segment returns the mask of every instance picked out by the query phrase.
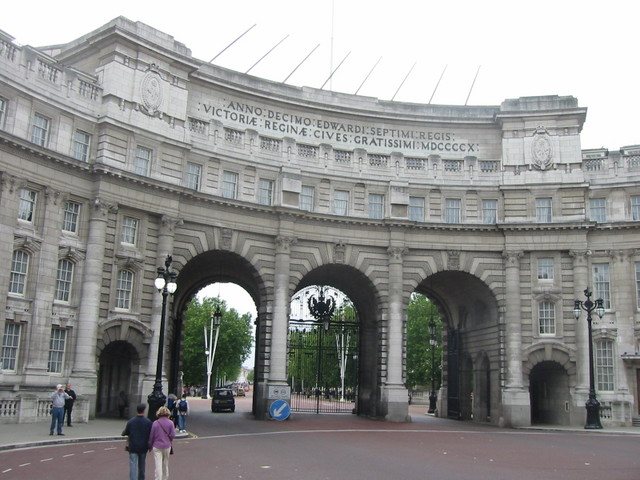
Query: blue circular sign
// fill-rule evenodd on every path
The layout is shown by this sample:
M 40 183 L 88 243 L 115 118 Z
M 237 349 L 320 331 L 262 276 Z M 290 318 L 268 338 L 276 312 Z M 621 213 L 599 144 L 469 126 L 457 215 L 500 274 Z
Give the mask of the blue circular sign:
M 284 400 L 275 400 L 271 405 L 269 411 L 272 418 L 279 421 L 286 420 L 290 415 L 291 409 L 288 403 Z

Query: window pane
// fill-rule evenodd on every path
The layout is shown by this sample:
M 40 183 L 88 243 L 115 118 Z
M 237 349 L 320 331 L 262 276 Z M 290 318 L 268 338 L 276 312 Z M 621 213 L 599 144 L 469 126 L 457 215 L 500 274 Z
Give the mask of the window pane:
M 602 340 L 597 342 L 596 341 L 595 364 L 597 390 L 602 391 L 614 391 L 614 367 L 613 342 L 609 340 Z
M 602 223 L 606 222 L 606 203 L 605 199 L 592 199 L 589 201 L 590 215 L 590 220 L 593 221 Z
M 543 198 L 541 199 L 536 199 L 536 218 L 538 222 L 543 223 L 547 223 L 552 222 L 552 198 Z
M 555 311 L 554 304 L 548 301 L 544 301 L 539 303 L 538 315 L 539 319 L 539 331 L 540 335 L 555 335 Z
M 631 197 L 631 208 L 632 220 L 636 221 L 640 220 L 640 196 L 633 196 L 635 197 Z
M 258 199 L 258 203 L 264 205 L 272 205 L 273 189 L 273 185 L 274 185 L 273 181 L 261 179 L 259 182 Z
M 36 192 L 31 190 L 25 189 L 20 189 L 19 193 L 19 197 L 18 218 L 25 221 L 32 222 L 34 217 L 36 197 Z
M 7 103 L 5 99 L 1 98 L 0 99 L 0 128 L 3 128 L 6 115 L 6 109 Z
M 61 373 L 63 364 L 64 355 L 66 339 L 66 330 L 54 327 L 51 331 L 50 347 L 49 352 L 48 371 L 52 373 Z
M 134 218 L 130 217 L 124 217 L 123 220 L 122 233 L 122 237 L 121 239 L 122 243 L 132 244 L 134 245 L 136 244 L 138 224 L 138 220 Z
M 36 144 L 40 146 L 46 146 L 48 134 L 49 126 L 49 120 L 45 117 L 36 114 L 34 117 L 32 127 L 32 136 L 31 141 Z
M 593 273 L 594 289 L 593 293 L 595 299 L 603 299 L 603 305 L 605 309 L 611 309 L 610 293 L 609 288 L 610 279 L 609 268 L 609 264 L 595 264 L 593 267 Z
M 548 280 L 552 280 L 554 277 L 554 262 L 553 258 L 539 258 L 538 261 L 538 273 L 537 275 L 538 279 Z
M 15 294 L 24 295 L 28 268 L 29 257 L 26 252 L 20 250 L 16 250 L 13 252 L 9 286 L 9 292 Z
M 235 199 L 237 194 L 238 173 L 229 172 L 223 172 L 222 191 L 222 197 L 226 198 Z
M 445 223 L 461 223 L 461 199 L 445 199 Z
M 127 270 L 120 270 L 118 274 L 116 292 L 116 308 L 129 310 L 131 305 L 131 300 L 133 285 L 133 280 L 134 276 L 132 272 Z
M 482 200 L 482 220 L 484 224 L 493 224 L 497 223 L 497 200 L 490 199 L 488 200 Z
M 151 150 L 143 147 L 137 147 L 134 162 L 134 173 L 144 176 L 149 176 L 149 168 L 151 160 Z
M 636 304 L 638 309 L 640 309 L 640 263 L 635 263 L 636 281 Z
M 69 301 L 71 289 L 73 273 L 73 263 L 67 259 L 63 259 L 58 262 L 55 296 L 55 300 L 67 302 Z
M 379 194 L 369 194 L 369 218 L 374 219 L 380 219 L 384 218 L 384 196 Z
M 307 211 L 313 211 L 314 199 L 314 187 L 308 186 L 302 186 L 301 194 L 299 198 L 300 202 L 300 209 Z
M 21 328 L 20 324 L 6 321 L 5 326 L 0 363 L 0 369 L 15 371 L 17 362 Z
M 346 216 L 348 212 L 349 193 L 345 191 L 336 190 L 334 193 L 334 205 L 333 214 L 339 215 Z
M 409 200 L 408 215 L 408 219 L 412 221 L 420 222 L 424 222 L 425 199 L 420 197 L 410 197 Z
M 72 156 L 77 159 L 84 162 L 88 161 L 89 154 L 90 140 L 91 136 L 87 133 L 79 130 L 75 130 L 74 136 Z
M 198 190 L 200 185 L 201 171 L 202 168 L 201 165 L 192 163 L 187 163 L 186 171 L 185 176 L 185 186 L 191 189 Z
M 76 233 L 78 232 L 78 222 L 79 218 L 80 204 L 76 203 L 77 202 L 67 201 L 65 207 L 64 212 L 62 229 L 65 231 Z

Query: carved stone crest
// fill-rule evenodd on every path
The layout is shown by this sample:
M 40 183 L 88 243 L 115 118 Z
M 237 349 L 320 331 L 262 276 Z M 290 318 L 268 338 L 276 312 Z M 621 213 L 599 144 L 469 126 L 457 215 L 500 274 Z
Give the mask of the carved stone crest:
M 531 146 L 532 162 L 532 166 L 541 170 L 546 170 L 553 167 L 553 154 L 552 145 L 548 133 L 544 127 L 539 127 L 534 134 Z
M 141 83 L 141 96 L 144 110 L 150 115 L 154 115 L 157 113 L 162 101 L 163 96 L 162 81 L 160 75 L 154 71 L 148 71 L 145 75 Z

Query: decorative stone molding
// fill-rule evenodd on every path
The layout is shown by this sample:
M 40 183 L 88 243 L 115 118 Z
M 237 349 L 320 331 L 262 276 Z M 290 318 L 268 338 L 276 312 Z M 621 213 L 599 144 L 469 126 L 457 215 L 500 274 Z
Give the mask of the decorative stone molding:
M 223 250 L 231 251 L 232 249 L 233 230 L 228 228 L 222 228 L 220 234 L 220 245 Z
M 290 253 L 290 247 L 297 242 L 297 238 L 293 237 L 283 236 L 280 235 L 275 238 L 276 250 L 277 253 Z
M 30 254 L 35 254 L 40 251 L 42 244 L 41 240 L 36 240 L 32 238 L 26 237 L 18 237 L 14 239 L 13 249 L 15 250 L 20 249 L 25 251 Z
M 343 264 L 345 263 L 346 247 L 345 243 L 341 242 L 337 242 L 339 243 L 334 244 L 334 256 L 334 262 L 337 263 Z
M 92 202 L 92 208 L 94 215 L 92 218 L 103 217 L 106 219 L 109 213 L 115 213 L 119 210 L 117 204 L 107 202 L 97 196 Z
M 505 251 L 502 256 L 505 261 L 505 267 L 519 267 L 519 263 L 520 259 L 524 255 L 522 251 Z
M 451 250 L 447 251 L 447 265 L 449 269 L 454 270 L 460 270 L 460 251 L 456 250 Z
M 150 116 L 159 116 L 160 114 L 159 107 L 161 106 L 163 98 L 163 92 L 162 79 L 157 71 L 156 65 L 152 64 L 140 83 L 140 93 L 142 101 L 141 111 Z
M 539 126 L 534 133 L 531 145 L 532 165 L 535 168 L 541 170 L 547 170 L 554 167 L 553 158 L 553 150 L 549 135 L 544 126 Z
M 175 230 L 177 226 L 183 225 L 183 219 L 174 217 L 167 215 L 162 215 L 160 221 L 161 221 L 162 231 L 166 233 L 171 233 L 171 234 L 175 233 Z
M 68 246 L 59 248 L 58 260 L 67 259 L 71 261 L 72 263 L 76 264 L 84 260 L 86 256 L 86 252 L 71 246 Z

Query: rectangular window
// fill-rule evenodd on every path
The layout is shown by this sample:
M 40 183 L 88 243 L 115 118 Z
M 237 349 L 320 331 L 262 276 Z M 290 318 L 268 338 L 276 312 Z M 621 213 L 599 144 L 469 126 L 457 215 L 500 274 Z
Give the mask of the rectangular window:
M 185 186 L 191 189 L 198 190 L 200 186 L 200 182 L 202 171 L 202 166 L 194 163 L 188 162 L 186 167 L 185 178 Z
M 408 219 L 412 221 L 420 222 L 424 222 L 425 203 L 425 199 L 421 197 L 409 197 L 408 215 Z
M 348 214 L 349 196 L 349 192 L 345 191 L 337 190 L 334 192 L 333 213 L 336 215 L 340 215 L 345 216 Z
M 309 212 L 313 211 L 314 205 L 314 201 L 315 191 L 314 187 L 310 186 L 302 186 L 302 187 L 299 199 L 300 204 L 299 207 L 302 210 L 309 211 Z
M 12 260 L 9 283 L 9 293 L 20 295 L 24 295 L 25 291 L 29 261 L 29 255 L 25 252 L 21 250 L 14 250 L 12 257 Z
M 48 372 L 53 373 L 62 373 L 65 348 L 67 330 L 53 326 L 51 333 L 48 366 Z
M 87 162 L 89 158 L 89 152 L 91 137 L 89 134 L 80 130 L 76 130 L 74 134 L 73 143 L 73 147 L 72 156 L 76 159 L 85 162 Z
M 133 282 L 134 276 L 133 272 L 126 270 L 120 270 L 117 277 L 116 294 L 116 308 L 127 310 L 131 309 L 131 302 L 133 287 Z
M 1 98 L 0 99 L 0 129 L 2 129 L 4 125 L 4 123 L 6 116 L 7 101 L 5 99 Z
M 384 219 L 384 195 L 378 194 L 369 194 L 369 218 L 374 219 Z
M 482 224 L 493 224 L 497 223 L 497 208 L 498 202 L 494 199 L 484 199 L 481 204 L 482 212 Z
M 136 150 L 134 161 L 134 173 L 143 176 L 147 176 L 149 175 L 152 151 L 146 148 L 138 146 Z
M 540 258 L 537 262 L 537 278 L 540 280 L 554 280 L 554 258 Z
M 73 263 L 67 259 L 61 259 L 58 263 L 55 294 L 55 300 L 65 302 L 69 302 L 73 276 Z
M 261 179 L 259 180 L 258 197 L 258 203 L 262 205 L 272 205 L 273 198 L 274 182 L 270 180 Z
M 19 191 L 19 200 L 18 215 L 18 219 L 29 222 L 33 222 L 37 195 L 36 192 L 28 189 L 21 188 Z
M 539 335 L 555 335 L 555 307 L 553 303 L 547 301 L 539 302 L 538 308 L 539 330 Z
M 123 217 L 122 226 L 121 242 L 123 243 L 136 245 L 137 234 L 139 223 L 138 219 L 130 217 Z
M 35 114 L 33 119 L 31 141 L 36 144 L 43 147 L 47 145 L 48 138 L 50 125 L 50 120 L 47 118 L 38 114 Z
M 542 223 L 548 223 L 552 222 L 552 198 L 540 198 L 536 200 L 536 218 L 537 222 Z
M 238 174 L 233 172 L 228 172 L 223 172 L 222 187 L 222 197 L 236 200 L 237 196 Z
M 15 371 L 17 362 L 20 339 L 21 326 L 20 324 L 7 321 L 5 324 L 0 362 L 0 369 L 4 370 Z
M 596 384 L 597 391 L 614 391 L 614 363 L 613 342 L 610 340 L 601 340 L 596 342 L 595 363 Z
M 592 221 L 602 223 L 606 222 L 606 199 L 589 199 L 590 220 Z
M 632 220 L 636 221 L 640 221 L 640 196 L 634 196 L 632 197 L 631 198 L 631 210 Z
M 609 291 L 610 283 L 610 277 L 609 264 L 593 264 L 593 280 L 594 286 L 592 299 L 602 299 L 604 308 L 608 310 L 611 309 L 610 289 Z
M 62 230 L 74 233 L 78 233 L 78 225 L 80 209 L 80 204 L 76 202 L 71 201 L 67 201 L 64 208 Z
M 640 308 L 640 263 L 636 262 L 635 264 L 636 286 L 636 305 L 639 310 Z
M 461 223 L 461 199 L 445 199 L 445 210 L 444 215 L 446 223 Z

